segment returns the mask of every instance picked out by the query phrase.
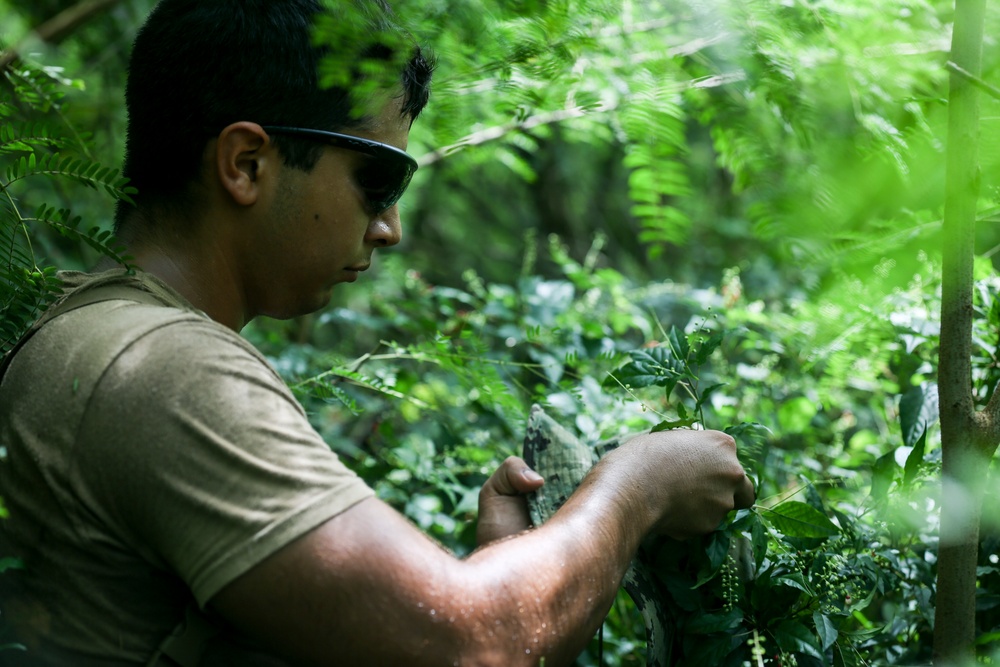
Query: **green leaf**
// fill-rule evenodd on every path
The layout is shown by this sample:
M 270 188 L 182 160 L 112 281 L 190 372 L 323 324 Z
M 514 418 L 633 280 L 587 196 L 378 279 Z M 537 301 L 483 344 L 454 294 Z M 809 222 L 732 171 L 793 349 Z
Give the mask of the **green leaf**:
M 820 638 L 821 647 L 824 651 L 836 642 L 839 633 L 837 628 L 833 623 L 828 616 L 817 611 L 813 613 L 813 619 L 818 637 Z
M 719 632 L 723 632 L 737 627 L 743 619 L 743 611 L 735 607 L 728 612 L 700 614 L 693 617 L 684 628 L 686 632 L 694 634 L 709 634 Z
M 899 413 L 903 436 L 903 441 L 906 446 L 915 447 L 927 428 L 937 421 L 939 412 L 939 406 L 938 389 L 936 383 L 927 382 L 906 392 L 900 399 Z
M 650 429 L 651 434 L 652 433 L 680 428 L 689 428 L 698 422 L 693 418 L 687 418 L 689 419 L 667 420 L 663 421 L 657 424 Z
M 879 627 L 874 627 L 851 631 L 844 631 L 840 632 L 841 644 L 844 640 L 853 641 L 866 641 L 881 634 L 885 630 L 885 626 L 877 626 Z M 857 611 L 854 616 L 858 616 Z
M 695 363 L 698 365 L 704 364 L 715 350 L 720 346 L 724 339 L 725 335 L 722 331 L 711 332 L 709 337 L 701 341 L 696 350 L 695 355 Z
M 12 557 L 4 557 L 0 559 L 0 573 L 3 573 L 9 570 L 17 570 L 24 569 L 24 564 L 20 559 Z
M 655 385 L 673 387 L 684 374 L 684 365 L 676 359 L 668 346 L 660 346 L 646 350 L 637 350 L 630 352 L 632 361 L 616 371 L 604 382 L 604 386 L 615 387 L 620 383 L 630 389 L 641 388 Z
M 837 643 L 834 650 L 834 667 L 859 667 L 863 664 L 857 650 L 851 642 L 842 637 Z
M 774 631 L 774 637 L 780 648 L 786 652 L 798 652 L 822 660 L 824 655 L 817 643 L 817 637 L 804 624 L 793 620 L 784 620 Z
M 712 394 L 720 388 L 727 386 L 727 382 L 710 385 L 710 386 L 700 392 L 700 395 L 696 403 L 695 410 L 699 410 L 704 404 L 710 400 Z
M 907 457 L 904 468 L 904 486 L 910 486 L 914 480 L 924 459 L 926 444 L 926 430 L 920 436 Z
M 872 478 L 871 495 L 875 500 L 884 500 L 894 479 L 897 465 L 895 461 L 895 452 L 890 452 L 878 458 L 875 463 L 872 470 Z
M 821 512 L 808 504 L 797 501 L 786 501 L 773 508 L 761 508 L 765 513 L 761 515 L 774 527 L 788 537 L 822 538 L 838 535 L 841 531 L 832 521 Z
M 793 572 L 786 575 L 778 576 L 773 579 L 774 584 L 784 584 L 801 591 L 811 597 L 815 597 L 815 592 L 805 577 L 802 572 Z
M 698 636 L 696 642 L 692 642 L 685 646 L 685 653 L 683 662 L 677 664 L 692 666 L 724 665 L 726 657 L 733 653 L 733 640 L 731 634 L 706 635 Z
M 675 327 L 672 326 L 668 332 L 667 341 L 676 358 L 683 361 L 687 359 L 690 350 L 687 338 L 684 334 Z
M 1000 642 L 1000 631 L 996 631 L 983 634 L 976 638 L 975 643 L 977 645 L 984 645 L 997 642 Z
M 656 576 L 663 584 L 674 604 L 686 612 L 694 612 L 702 608 L 700 592 L 693 588 L 693 583 L 691 579 L 675 571 L 662 568 L 656 571 Z
M 716 531 L 709 536 L 709 543 L 704 551 L 708 557 L 712 569 L 717 570 L 722 564 L 729 552 L 729 548 L 731 540 L 731 536 L 723 531 Z

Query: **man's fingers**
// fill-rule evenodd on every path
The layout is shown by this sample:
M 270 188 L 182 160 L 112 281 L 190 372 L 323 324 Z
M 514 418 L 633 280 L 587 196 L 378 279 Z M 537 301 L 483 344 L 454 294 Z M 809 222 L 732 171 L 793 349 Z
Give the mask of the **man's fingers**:
M 544 481 L 540 476 L 528 467 L 524 460 L 518 457 L 508 457 L 486 482 L 481 489 L 479 500 L 479 520 L 477 528 L 477 543 L 481 546 L 523 531 L 531 526 L 526 499 L 523 494 L 534 490 L 543 485 Z
M 529 468 L 522 458 L 511 456 L 506 459 L 487 481 L 483 488 L 483 492 L 492 495 L 514 496 L 533 491 L 542 486 L 545 482 L 538 474 Z
M 755 503 L 755 490 L 752 482 L 748 476 L 744 476 L 742 485 L 737 490 L 734 496 L 736 509 L 749 508 Z

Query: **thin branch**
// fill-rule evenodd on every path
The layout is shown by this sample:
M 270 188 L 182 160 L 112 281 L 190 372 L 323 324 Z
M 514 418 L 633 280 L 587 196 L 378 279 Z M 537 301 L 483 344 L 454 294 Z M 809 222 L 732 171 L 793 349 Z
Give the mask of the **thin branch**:
M 116 4 L 121 0 L 82 0 L 76 4 L 62 11 L 39 26 L 28 35 L 19 40 L 18 44 L 0 54 L 0 69 L 4 68 L 17 58 L 27 45 L 35 41 L 40 41 L 52 44 L 60 42 L 75 31 L 78 27 L 99 13 L 104 11 Z
M 600 61 L 605 68 L 613 68 L 639 64 L 655 60 L 662 60 L 680 56 L 691 56 L 709 47 L 723 42 L 732 37 L 731 33 L 724 32 L 710 37 L 700 37 L 680 45 L 665 50 L 644 51 L 629 54 L 628 58 L 612 58 Z M 449 94 L 468 95 L 476 94 L 491 90 L 496 86 L 496 80 L 492 78 L 485 78 L 466 84 L 458 86 Z M 595 59 L 580 58 L 573 68 L 588 64 Z M 524 85 L 538 88 L 545 86 L 545 82 L 528 82 Z M 719 74 L 720 77 L 729 78 L 737 76 L 733 74 Z M 739 72 L 737 81 L 745 79 L 745 73 Z M 487 68 L 491 70 L 496 68 Z M 706 79 L 711 77 L 702 77 Z
M 11 208 L 17 218 L 16 223 L 24 234 L 28 247 L 28 251 L 32 258 L 32 263 L 36 261 L 31 243 L 31 239 L 25 227 L 25 221 L 13 198 L 5 188 L 0 190 L 8 201 Z M 11 237 L 10 249 L 7 261 L 8 266 L 12 266 L 14 262 L 14 253 L 16 245 L 17 234 L 12 232 Z
M 425 154 L 418 159 L 418 163 L 422 167 L 436 163 L 465 148 L 493 141 L 511 133 L 525 131 L 541 125 L 556 123 L 596 113 L 604 113 L 615 110 L 619 106 L 618 102 L 601 104 L 593 107 L 574 107 L 567 109 L 537 114 L 522 121 L 515 121 L 484 129 L 469 135 L 455 143 Z M 713 88 L 744 80 L 746 76 L 743 70 L 693 79 L 684 84 L 689 88 Z
M 644 411 L 648 410 L 654 414 L 662 420 L 666 420 L 668 415 L 661 413 L 641 399 L 634 393 L 631 387 L 621 382 L 621 381 L 613 372 L 609 372 L 608 377 L 612 378 L 616 383 L 632 397 L 632 399 L 639 403 Z
M 901 43 L 866 47 L 863 51 L 864 56 L 874 58 L 894 57 L 914 55 L 926 55 L 932 53 L 950 53 L 950 35 L 944 35 L 937 39 L 918 43 Z
M 577 107 L 534 115 L 522 121 L 516 121 L 493 127 L 484 129 L 469 135 L 455 143 L 424 155 L 419 160 L 420 167 L 433 164 L 466 147 L 478 145 L 500 138 L 510 133 L 524 131 L 543 125 L 561 122 L 569 119 L 582 117 L 591 113 L 601 113 L 613 110 L 617 107 L 617 103 L 588 108 L 584 107 Z
M 599 29 L 596 34 L 603 36 L 629 35 L 658 30 L 675 25 L 677 21 L 672 17 L 670 18 L 656 19 L 632 24 L 626 27 L 610 26 Z
M 946 62 L 946 68 L 964 80 L 996 99 L 1000 100 L 1000 89 L 986 82 L 979 77 L 974 75 L 952 61 Z

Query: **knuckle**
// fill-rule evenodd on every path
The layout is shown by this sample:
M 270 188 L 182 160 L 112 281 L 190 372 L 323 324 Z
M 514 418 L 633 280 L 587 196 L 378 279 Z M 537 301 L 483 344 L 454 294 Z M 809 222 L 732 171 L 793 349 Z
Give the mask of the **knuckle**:
M 718 436 L 721 443 L 735 451 L 737 446 L 735 439 L 730 435 L 721 431 L 717 431 Z

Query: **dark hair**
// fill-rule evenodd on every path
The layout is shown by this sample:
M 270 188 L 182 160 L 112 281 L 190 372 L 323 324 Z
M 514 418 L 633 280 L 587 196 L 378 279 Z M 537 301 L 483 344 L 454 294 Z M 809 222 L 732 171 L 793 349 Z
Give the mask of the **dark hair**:
M 198 180 L 205 143 L 232 122 L 248 120 L 264 124 L 338 130 L 361 126 L 367 120 L 358 114 L 357 86 L 363 83 L 380 84 L 372 79 L 372 61 L 396 68 L 384 87 L 401 87 L 403 114 L 415 119 L 427 102 L 433 65 L 411 38 L 393 22 L 390 8 L 381 0 L 343 0 L 322 4 L 315 0 L 160 0 L 137 35 L 131 56 L 126 91 L 128 125 L 123 173 L 139 191 L 134 199 L 140 212 L 155 209 L 186 213 L 195 204 L 190 186 Z M 314 166 L 322 148 L 316 143 L 290 137 L 274 138 L 285 163 L 307 171 Z M 121 227 L 132 206 L 120 201 L 116 217 L 116 230 Z M 314 39 L 314 22 L 323 22 L 325 39 Z M 320 68 L 333 87 L 321 85 Z

